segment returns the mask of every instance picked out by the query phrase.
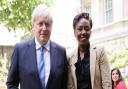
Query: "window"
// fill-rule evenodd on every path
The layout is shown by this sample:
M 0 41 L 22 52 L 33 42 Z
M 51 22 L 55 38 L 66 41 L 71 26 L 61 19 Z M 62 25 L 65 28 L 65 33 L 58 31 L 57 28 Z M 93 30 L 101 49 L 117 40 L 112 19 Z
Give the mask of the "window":
M 112 11 L 112 0 L 104 0 L 105 2 L 105 23 L 107 23 L 112 22 L 113 18 Z
M 89 5 L 85 7 L 85 12 L 89 13 L 89 14 L 91 18 L 91 6 Z
M 91 14 L 91 7 L 90 6 L 86 6 L 85 9 L 87 13 Z
M 81 0 L 82 10 L 87 13 L 89 13 L 90 17 L 91 15 L 91 0 Z

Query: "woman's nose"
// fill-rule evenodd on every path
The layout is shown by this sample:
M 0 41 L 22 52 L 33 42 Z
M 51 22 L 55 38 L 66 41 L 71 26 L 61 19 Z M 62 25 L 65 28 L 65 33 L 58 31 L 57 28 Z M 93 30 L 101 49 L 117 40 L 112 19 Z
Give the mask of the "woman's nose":
M 82 34 L 86 33 L 86 30 L 84 29 L 83 28 L 81 32 Z

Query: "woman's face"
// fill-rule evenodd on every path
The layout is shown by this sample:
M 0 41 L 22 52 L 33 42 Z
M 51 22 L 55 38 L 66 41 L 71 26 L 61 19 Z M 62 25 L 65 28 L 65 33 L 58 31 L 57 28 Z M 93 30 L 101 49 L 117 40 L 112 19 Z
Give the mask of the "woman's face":
M 112 73 L 112 81 L 115 82 L 119 80 L 119 72 L 118 74 L 117 70 L 114 70 Z
M 84 18 L 81 18 L 77 24 L 76 23 L 76 27 L 74 31 L 75 37 L 77 38 L 79 46 L 81 46 L 85 45 L 89 43 L 89 39 L 91 34 L 91 27 L 89 21 Z

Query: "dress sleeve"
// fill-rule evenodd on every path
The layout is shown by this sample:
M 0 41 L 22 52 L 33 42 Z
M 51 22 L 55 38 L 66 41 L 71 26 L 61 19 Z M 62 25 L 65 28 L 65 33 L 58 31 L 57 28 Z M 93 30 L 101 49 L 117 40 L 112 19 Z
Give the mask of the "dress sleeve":
M 124 81 L 120 81 L 117 86 L 116 88 L 119 89 L 127 89 L 126 85 Z

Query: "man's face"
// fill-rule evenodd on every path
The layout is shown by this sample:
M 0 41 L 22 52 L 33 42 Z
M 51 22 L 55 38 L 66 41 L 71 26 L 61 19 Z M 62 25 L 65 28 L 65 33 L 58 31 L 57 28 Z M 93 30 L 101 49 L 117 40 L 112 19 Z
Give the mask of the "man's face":
M 89 39 L 91 34 L 91 29 L 89 21 L 83 18 L 81 19 L 80 19 L 78 23 L 77 22 L 76 27 L 74 31 L 75 37 L 77 38 L 79 46 L 83 46 L 89 43 Z
M 52 29 L 52 22 L 50 18 L 45 16 L 46 17 L 43 16 L 38 17 L 33 23 L 33 26 L 32 26 L 35 36 L 41 45 L 45 45 L 48 41 L 50 37 Z

